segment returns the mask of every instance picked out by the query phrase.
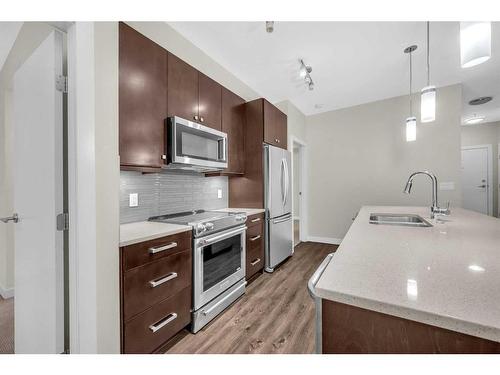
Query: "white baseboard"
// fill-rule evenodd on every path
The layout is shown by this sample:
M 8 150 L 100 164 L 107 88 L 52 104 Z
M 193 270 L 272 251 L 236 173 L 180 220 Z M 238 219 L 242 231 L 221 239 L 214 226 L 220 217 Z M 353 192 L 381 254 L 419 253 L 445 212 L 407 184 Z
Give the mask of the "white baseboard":
M 5 288 L 0 285 L 0 294 L 3 299 L 8 299 L 14 297 L 14 288 Z
M 328 244 L 339 245 L 342 241 L 342 239 L 340 238 L 323 237 L 313 236 L 309 236 L 308 239 L 309 242 L 315 242 Z

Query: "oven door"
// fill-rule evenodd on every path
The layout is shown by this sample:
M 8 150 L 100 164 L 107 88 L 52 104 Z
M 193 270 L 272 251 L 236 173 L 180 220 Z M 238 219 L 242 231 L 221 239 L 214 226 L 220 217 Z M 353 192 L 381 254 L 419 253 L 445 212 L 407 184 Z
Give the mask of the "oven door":
M 172 117 L 167 119 L 167 167 L 174 168 L 181 168 L 186 169 L 190 167 L 208 170 L 218 170 L 227 168 L 227 134 L 205 126 L 177 117 Z
M 245 277 L 245 247 L 246 226 L 242 226 L 200 238 L 195 240 L 194 269 L 194 310 L 197 310 L 229 288 L 237 282 Z

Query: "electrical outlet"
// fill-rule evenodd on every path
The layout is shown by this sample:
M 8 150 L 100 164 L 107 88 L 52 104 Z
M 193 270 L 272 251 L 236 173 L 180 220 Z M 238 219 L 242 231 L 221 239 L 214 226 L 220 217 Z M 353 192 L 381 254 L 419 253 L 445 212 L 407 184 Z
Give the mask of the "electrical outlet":
M 217 195 L 218 199 L 221 199 L 222 197 L 222 189 L 218 189 L 217 191 Z
M 133 193 L 129 194 L 129 207 L 137 207 L 138 205 L 138 193 Z

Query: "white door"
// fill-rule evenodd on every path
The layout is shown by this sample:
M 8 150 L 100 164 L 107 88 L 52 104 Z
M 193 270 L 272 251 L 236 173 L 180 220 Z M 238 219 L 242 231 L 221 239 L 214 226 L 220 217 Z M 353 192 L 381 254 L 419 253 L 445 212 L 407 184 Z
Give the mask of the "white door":
M 474 147 L 466 147 L 462 148 L 462 180 L 463 202 L 463 207 L 471 210 L 485 214 L 491 214 L 489 206 L 489 191 L 490 187 L 489 174 L 489 151 L 487 146 L 476 146 Z
M 63 232 L 56 229 L 56 216 L 63 211 L 63 100 L 62 93 L 56 89 L 56 77 L 62 74 L 62 35 L 54 30 L 42 43 L 18 70 L 15 74 L 13 84 L 14 151 L 13 159 L 14 181 L 14 208 L 20 220 L 15 226 L 15 353 L 60 353 L 64 351 L 64 302 L 63 279 Z

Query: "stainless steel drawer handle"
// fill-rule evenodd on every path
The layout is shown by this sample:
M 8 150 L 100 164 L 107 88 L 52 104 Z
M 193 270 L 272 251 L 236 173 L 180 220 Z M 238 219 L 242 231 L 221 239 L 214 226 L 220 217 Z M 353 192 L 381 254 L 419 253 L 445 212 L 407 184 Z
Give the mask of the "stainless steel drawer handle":
M 261 238 L 261 235 L 256 235 L 258 236 L 255 236 L 251 238 L 250 237 L 250 241 L 255 241 Z
M 257 222 L 261 220 L 261 218 L 254 218 L 256 219 L 252 219 L 251 222 L 253 223 Z
M 259 258 L 258 258 L 256 259 L 255 260 L 251 262 L 251 266 L 254 266 L 262 260 Z
M 150 284 L 152 288 L 154 288 L 165 283 L 166 282 L 171 280 L 177 278 L 178 274 L 176 272 L 172 272 L 167 275 L 159 279 L 149 281 L 149 285 Z
M 172 243 L 159 247 L 152 247 L 148 250 L 150 254 L 155 254 L 169 249 L 177 247 L 177 242 L 172 242 Z
M 159 330 L 164 327 L 171 322 L 177 318 L 177 313 L 170 313 L 170 314 L 166 316 L 166 317 L 156 323 L 149 326 L 149 329 L 154 333 L 155 333 Z

